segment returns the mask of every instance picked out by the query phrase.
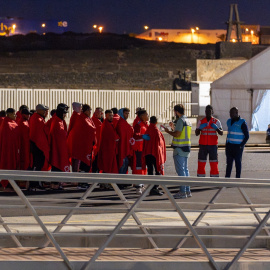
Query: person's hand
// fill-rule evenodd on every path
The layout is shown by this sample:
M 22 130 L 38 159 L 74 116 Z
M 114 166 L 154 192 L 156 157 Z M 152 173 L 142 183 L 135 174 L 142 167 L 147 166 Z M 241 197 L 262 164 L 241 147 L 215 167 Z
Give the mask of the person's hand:
M 207 127 L 207 123 L 203 124 L 202 123 L 199 127 L 200 130 L 204 129 L 203 128 Z
M 218 126 L 216 124 L 212 123 L 211 126 L 213 129 L 217 130 L 218 128 Z
M 169 129 L 165 127 L 164 130 L 167 134 L 169 131 Z
M 142 138 L 147 141 L 151 140 L 150 139 L 150 136 L 148 134 L 144 134 L 143 136 L 142 134 Z
M 169 122 L 169 125 L 173 130 L 174 128 L 175 127 L 173 122 Z

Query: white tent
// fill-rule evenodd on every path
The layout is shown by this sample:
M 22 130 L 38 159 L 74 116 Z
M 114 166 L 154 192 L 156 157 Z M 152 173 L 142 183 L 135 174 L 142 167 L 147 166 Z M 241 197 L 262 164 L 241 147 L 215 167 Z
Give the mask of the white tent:
M 229 111 L 231 107 L 238 107 L 239 113 L 247 122 L 250 129 L 256 131 L 266 131 L 269 123 L 270 125 L 270 52 L 270 48 L 267 49 L 236 68 L 211 84 L 211 101 L 214 108 L 214 113 L 218 119 L 220 119 L 225 130 L 226 128 L 226 122 L 229 117 Z

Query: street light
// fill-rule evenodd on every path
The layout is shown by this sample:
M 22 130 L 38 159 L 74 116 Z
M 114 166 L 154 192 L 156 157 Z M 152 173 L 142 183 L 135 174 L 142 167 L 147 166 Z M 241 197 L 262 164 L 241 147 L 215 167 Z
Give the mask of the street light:
M 47 27 L 46 26 L 46 24 L 44 23 L 40 26 L 43 28 Z
M 99 27 L 98 28 L 99 32 L 102 33 L 103 29 L 103 27 L 101 26 Z
M 93 25 L 93 29 L 94 27 L 96 30 L 97 26 L 98 25 Z
M 158 40 L 161 41 L 164 39 L 161 37 L 159 37 Z
M 192 28 L 191 31 L 193 35 L 195 33 L 195 29 Z
M 146 24 L 144 27 L 145 30 L 148 30 L 149 28 Z
M 199 29 L 199 27 L 194 28 L 198 31 Z

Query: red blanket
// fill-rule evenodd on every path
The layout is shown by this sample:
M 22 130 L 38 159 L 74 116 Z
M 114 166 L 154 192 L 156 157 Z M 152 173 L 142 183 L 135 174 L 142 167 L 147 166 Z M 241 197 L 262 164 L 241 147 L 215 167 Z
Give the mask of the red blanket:
M 164 166 L 166 159 L 166 147 L 165 140 L 163 135 L 160 131 L 155 124 L 150 124 L 145 134 L 147 134 L 151 137 L 149 141 L 144 141 L 143 154 L 143 166 L 145 169 L 145 162 L 144 157 L 147 155 L 153 155 L 156 159 L 156 165 L 158 170 L 160 174 L 164 175 Z
M 0 128 L 0 169 L 5 170 L 14 170 L 19 169 L 20 156 L 19 152 L 20 144 L 20 135 L 18 125 L 15 121 L 10 119 L 11 118 L 6 117 L 3 121 L 3 122 Z M 8 185 L 8 180 L 2 180 L 1 183 L 4 188 Z
M 93 115 L 92 120 L 93 121 L 96 128 L 96 144 L 94 148 L 94 155 L 96 156 L 98 154 L 100 146 L 101 138 L 101 131 L 102 123 L 98 118 Z
M 4 121 L 5 117 L 0 117 L 0 128 L 2 123 Z
M 103 171 L 105 173 L 118 173 L 117 158 L 116 159 L 117 151 L 117 143 L 119 139 L 119 137 L 116 132 L 111 122 L 109 122 L 105 119 L 102 125 L 100 149 L 98 155 L 98 165 L 99 169 Z
M 137 115 L 133 122 L 133 129 L 139 121 L 141 121 L 139 117 Z
M 32 164 L 32 157 L 30 151 L 30 130 L 28 121 L 21 118 L 19 124 L 18 123 L 19 128 L 20 138 L 20 170 L 27 170 Z
M 16 120 L 15 120 L 18 125 L 21 119 L 22 119 L 22 115 L 21 115 L 20 111 L 17 111 L 16 116 Z
M 68 142 L 69 156 L 74 159 L 77 159 L 82 161 L 89 166 L 90 166 L 92 158 L 93 144 L 95 143 L 96 133 L 96 128 L 92 120 L 83 113 L 82 113 L 77 117 L 76 122 L 73 127 L 68 136 Z
M 55 167 L 64 172 L 69 172 L 70 170 L 69 164 L 69 160 L 67 144 L 67 132 L 66 128 L 65 121 L 60 119 L 59 117 L 55 116 L 52 121 L 51 126 L 49 137 L 50 149 L 50 164 Z
M 113 117 L 113 125 L 116 130 L 117 125 L 119 121 L 120 117 L 118 114 L 114 114 Z
M 68 130 L 68 135 L 74 126 L 76 122 L 77 118 L 80 114 L 81 113 L 78 113 L 75 111 L 74 110 L 70 119 Z
M 30 128 L 30 140 L 34 142 L 39 149 L 44 153 L 46 161 L 48 162 L 49 160 L 49 152 L 50 150 L 48 140 L 44 129 L 45 125 L 45 121 L 43 117 L 36 113 L 34 113 L 30 120 L 29 124 Z
M 130 157 L 133 155 L 133 151 L 132 146 L 135 142 L 134 138 L 133 137 L 133 129 L 128 123 L 128 122 L 121 117 L 120 117 L 116 130 L 120 138 L 119 140 L 118 147 L 118 167 L 120 168 L 122 167 L 124 158 L 129 157 Z

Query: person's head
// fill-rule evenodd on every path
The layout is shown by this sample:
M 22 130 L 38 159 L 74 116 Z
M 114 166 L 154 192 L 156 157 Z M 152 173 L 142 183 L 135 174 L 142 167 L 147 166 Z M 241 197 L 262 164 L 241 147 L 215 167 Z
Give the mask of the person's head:
M 53 109 L 53 111 L 52 109 L 50 113 L 51 117 L 54 117 L 52 116 L 56 113 L 56 109 Z
M 230 110 L 230 117 L 233 119 L 235 119 L 239 117 L 238 112 L 238 108 L 236 107 L 232 107 Z
M 137 107 L 136 110 L 135 114 L 138 115 L 138 112 L 142 110 L 146 110 L 145 109 L 141 107 Z
M 21 114 L 23 119 L 25 120 L 29 120 L 30 118 L 31 113 L 30 113 L 29 109 L 25 108 L 23 110 L 22 108 Z
M 12 108 L 8 108 L 6 112 L 8 118 L 12 119 L 10 120 L 15 120 L 16 118 L 16 113 L 14 109 Z
M 4 110 L 0 111 L 0 117 L 6 117 L 6 112 L 7 111 Z
M 82 104 L 78 102 L 73 102 L 72 105 L 73 110 L 78 113 L 81 113 L 82 109 Z
M 129 108 L 123 108 L 123 115 L 125 120 L 127 120 L 129 116 L 130 110 Z
M 150 122 L 151 124 L 155 124 L 156 126 L 157 122 L 157 117 L 155 116 L 151 116 L 150 118 Z
M 118 114 L 118 109 L 115 107 L 110 110 L 114 113 L 112 114 Z
M 211 105 L 207 105 L 205 109 L 205 111 L 206 117 L 210 117 L 208 118 L 212 117 L 213 113 L 214 113 L 213 108 Z
M 47 109 L 48 109 L 48 107 L 42 104 L 38 104 L 36 107 L 36 112 L 41 116 L 45 118 Z
M 105 117 L 107 121 L 112 122 L 113 120 L 113 111 L 111 110 L 106 110 L 105 113 Z
M 88 104 L 84 104 L 82 107 L 82 111 L 86 116 L 90 117 L 92 109 L 91 108 Z
M 101 119 L 103 115 L 103 109 L 101 107 L 97 107 L 95 110 L 94 114 L 96 118 Z
M 36 110 L 32 109 L 31 111 L 30 109 L 31 117 L 35 112 L 36 114 Z
M 49 112 L 49 107 L 45 106 L 46 107 L 45 114 L 45 118 L 48 116 Z
M 28 106 L 26 105 L 21 105 L 19 108 L 19 112 L 21 113 L 23 109 L 28 109 L 29 110 Z
M 174 106 L 174 110 L 175 116 L 180 117 L 183 115 L 184 115 L 185 111 L 185 109 L 183 105 L 182 104 L 178 104 Z
M 146 110 L 140 110 L 137 114 L 141 121 L 146 122 L 150 119 L 149 118 L 148 114 Z
M 69 107 L 65 104 L 64 103 L 60 103 L 60 105 L 59 103 L 56 110 L 56 114 L 60 119 L 64 120 L 66 116 L 66 115 L 68 112 Z

